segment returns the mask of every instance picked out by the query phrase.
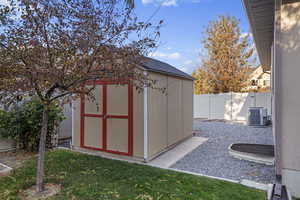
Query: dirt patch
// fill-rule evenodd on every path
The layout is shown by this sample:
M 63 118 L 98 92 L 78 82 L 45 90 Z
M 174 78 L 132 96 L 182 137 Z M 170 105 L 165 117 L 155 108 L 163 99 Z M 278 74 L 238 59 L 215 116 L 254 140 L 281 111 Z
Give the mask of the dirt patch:
M 19 167 L 22 166 L 23 162 L 35 156 L 37 154 L 33 153 L 30 153 L 22 151 L 19 151 L 15 152 L 1 152 L 0 155 L 0 163 L 4 164 L 14 169 Z
M 40 193 L 36 193 L 36 186 L 33 186 L 25 190 L 22 190 L 19 194 L 20 199 L 25 200 L 37 200 L 46 199 L 53 196 L 57 194 L 61 191 L 61 187 L 60 185 L 50 184 L 45 184 L 45 189 L 44 191 Z

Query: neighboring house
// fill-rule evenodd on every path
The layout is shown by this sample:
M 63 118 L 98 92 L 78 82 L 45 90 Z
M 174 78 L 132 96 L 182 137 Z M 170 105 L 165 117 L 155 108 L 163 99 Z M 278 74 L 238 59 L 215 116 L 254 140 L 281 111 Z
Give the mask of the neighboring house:
M 272 115 L 273 121 L 273 129 L 275 144 L 275 160 L 276 172 L 278 180 L 282 179 L 282 184 L 283 182 L 295 197 L 300 197 L 300 94 L 299 89 L 300 81 L 299 77 L 300 71 L 300 0 L 243 0 L 249 20 L 260 61 L 262 65 L 271 68 L 272 74 L 272 85 L 273 111 Z
M 270 88 L 271 83 L 270 81 L 271 73 L 270 71 L 266 71 L 262 66 L 258 66 L 260 67 L 255 68 L 253 72 L 249 75 L 248 84 L 247 88 L 246 89 L 247 91 L 256 90 L 256 91 L 262 89 L 266 89 Z
M 73 118 L 72 122 L 73 130 L 72 144 L 73 148 L 77 149 L 115 154 L 122 156 L 128 156 L 139 160 L 143 160 L 147 162 L 162 152 L 187 138 L 192 136 L 193 116 L 193 77 L 165 63 L 149 58 L 147 58 L 141 67 L 152 79 L 157 80 L 156 87 L 165 88 L 165 92 L 145 87 L 144 91 L 140 92 L 135 89 L 133 85 L 125 81 L 120 82 L 114 81 L 97 81 L 94 92 L 96 101 L 92 102 L 84 98 L 74 102 Z

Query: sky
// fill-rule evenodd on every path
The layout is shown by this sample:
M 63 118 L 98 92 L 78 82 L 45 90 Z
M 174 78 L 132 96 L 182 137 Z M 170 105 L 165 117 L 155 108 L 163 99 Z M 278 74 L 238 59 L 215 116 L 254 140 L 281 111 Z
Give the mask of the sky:
M 140 20 L 147 20 L 151 19 L 151 22 L 157 23 L 161 20 L 163 20 L 165 25 L 160 29 L 161 35 L 159 41 L 159 47 L 149 56 L 168 63 L 179 69 L 188 73 L 192 73 L 195 69 L 199 67 L 204 53 L 201 41 L 203 37 L 203 33 L 210 20 L 215 20 L 220 15 L 227 15 L 234 16 L 240 20 L 240 26 L 242 33 L 249 33 L 250 29 L 246 15 L 243 7 L 242 0 L 136 0 L 135 3 L 136 4 L 135 11 Z

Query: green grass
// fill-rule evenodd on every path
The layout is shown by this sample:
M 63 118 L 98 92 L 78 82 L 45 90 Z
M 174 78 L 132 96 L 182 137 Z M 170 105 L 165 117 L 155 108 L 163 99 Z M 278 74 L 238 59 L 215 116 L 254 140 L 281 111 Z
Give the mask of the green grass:
M 57 200 L 73 199 L 88 200 L 110 200 L 114 199 L 153 200 L 218 200 L 254 200 L 265 199 L 265 192 L 251 189 L 241 185 L 192 175 L 135 164 L 125 162 L 106 159 L 94 156 L 86 155 L 63 150 L 55 150 L 57 151 L 48 152 L 46 156 L 46 175 L 45 179 L 47 183 L 52 183 L 61 184 L 62 190 L 59 194 L 51 198 Z M 0 199 L 17 199 L 18 191 L 28 188 L 35 184 L 35 160 L 30 160 L 25 163 L 24 167 L 18 169 L 10 176 L 0 178 Z

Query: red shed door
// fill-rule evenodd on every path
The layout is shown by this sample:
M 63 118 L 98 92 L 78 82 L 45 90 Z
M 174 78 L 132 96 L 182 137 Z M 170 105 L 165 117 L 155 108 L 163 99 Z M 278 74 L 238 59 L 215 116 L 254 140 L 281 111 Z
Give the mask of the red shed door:
M 92 102 L 85 98 L 81 98 L 81 146 L 86 148 L 124 155 L 132 156 L 133 148 L 132 118 L 132 105 L 133 101 L 132 86 L 125 81 L 121 84 L 114 82 L 102 82 L 98 81 L 96 86 L 95 93 L 96 101 Z

